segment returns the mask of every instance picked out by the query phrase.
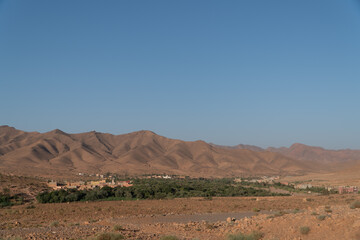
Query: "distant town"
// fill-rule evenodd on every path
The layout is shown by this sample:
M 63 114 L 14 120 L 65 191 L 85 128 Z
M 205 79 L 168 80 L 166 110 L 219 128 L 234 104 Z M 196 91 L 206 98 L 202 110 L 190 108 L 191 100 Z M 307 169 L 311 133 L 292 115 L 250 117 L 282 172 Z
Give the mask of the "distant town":
M 84 177 L 98 178 L 95 180 L 89 180 L 67 181 L 56 181 L 52 180 L 47 183 L 49 187 L 54 190 L 67 189 L 76 189 L 81 190 L 98 188 L 102 188 L 106 186 L 113 188 L 118 187 L 132 187 L 134 182 L 130 179 L 124 180 L 118 180 L 122 178 L 118 175 L 109 173 L 105 174 L 94 174 L 78 173 L 77 176 Z M 250 178 L 235 178 L 234 181 L 236 183 L 251 184 L 265 184 L 271 186 L 287 186 L 291 188 L 299 190 L 304 190 L 301 192 L 313 193 L 314 190 L 318 192 L 320 188 L 334 194 L 358 194 L 360 189 L 356 186 L 315 186 L 310 183 L 292 183 L 281 181 L 281 176 L 260 176 L 262 177 Z M 182 179 L 189 178 L 188 176 L 184 176 L 161 174 L 149 174 L 147 175 L 137 176 L 136 179 Z
M 132 180 L 118 180 L 120 177 L 116 174 L 93 174 L 79 173 L 76 175 L 84 177 L 95 177 L 99 180 L 90 180 L 84 181 L 86 180 L 74 181 L 56 181 L 52 180 L 47 183 L 48 186 L 54 190 L 67 189 L 76 189 L 80 190 L 89 189 L 93 189 L 97 187 L 101 188 L 105 186 L 108 186 L 113 188 L 118 187 L 129 187 L 133 186 Z M 171 176 L 166 174 L 162 175 L 155 174 L 153 175 L 144 175 L 137 178 L 148 179 L 152 178 L 161 179 L 170 179 L 174 177 L 181 179 L 185 178 L 185 176 Z

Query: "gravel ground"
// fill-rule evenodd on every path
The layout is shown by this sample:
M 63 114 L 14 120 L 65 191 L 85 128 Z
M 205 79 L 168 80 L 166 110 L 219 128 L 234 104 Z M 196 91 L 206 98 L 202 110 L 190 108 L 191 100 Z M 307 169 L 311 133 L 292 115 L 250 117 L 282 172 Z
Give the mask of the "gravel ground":
M 349 209 L 349 203 L 360 199 L 358 195 L 335 196 L 283 197 L 242 198 L 215 198 L 211 200 L 205 200 L 200 198 L 190 199 L 155 200 L 134 201 L 100 202 L 60 204 L 41 204 L 17 206 L 9 208 L 0 209 L 0 238 L 7 239 L 18 237 L 22 239 L 95 239 L 97 235 L 106 232 L 114 232 L 122 235 L 127 239 L 158 239 L 165 235 L 175 235 L 182 239 L 190 240 L 195 238 L 207 240 L 225 239 L 227 234 L 241 232 L 248 233 L 252 231 L 261 231 L 264 235 L 263 239 L 351 239 L 360 239 L 360 209 Z M 299 230 L 300 226 L 307 226 L 311 229 L 307 235 L 301 234 Z M 323 221 L 318 219 L 319 214 L 325 216 Z M 114 227 L 118 226 L 115 232 Z

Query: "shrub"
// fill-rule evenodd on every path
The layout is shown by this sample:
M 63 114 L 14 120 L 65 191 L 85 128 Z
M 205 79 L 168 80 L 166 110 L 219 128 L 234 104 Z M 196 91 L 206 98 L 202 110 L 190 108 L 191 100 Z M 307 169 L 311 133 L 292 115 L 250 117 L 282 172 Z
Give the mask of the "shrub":
M 55 221 L 51 223 L 50 226 L 51 227 L 58 227 L 59 226 L 59 222 L 57 221 Z
M 113 228 L 114 231 L 121 231 L 125 229 L 120 225 L 115 225 Z
M 227 236 L 226 240 L 257 240 L 261 239 L 264 235 L 264 234 L 260 232 L 255 231 L 249 234 L 238 233 L 236 234 L 231 234 Z
M 325 212 L 330 213 L 332 213 L 332 210 L 330 209 L 325 209 Z
M 72 226 L 80 226 L 80 223 L 70 223 L 67 225 L 71 227 Z
M 357 201 L 352 202 L 350 205 L 350 207 L 351 209 L 360 208 L 360 201 L 357 200 Z
M 256 208 L 253 208 L 253 211 L 256 212 L 260 212 L 260 209 Z
M 291 210 L 293 211 L 291 212 L 295 214 L 300 212 L 300 209 L 296 208 L 297 209 Z
M 119 234 L 111 233 L 102 233 L 96 237 L 96 240 L 120 240 L 125 239 L 123 235 Z
M 300 227 L 300 233 L 304 235 L 308 234 L 310 232 L 310 228 L 307 226 L 304 226 Z
M 321 221 L 325 220 L 326 216 L 324 215 L 320 215 L 316 217 L 318 218 L 317 219 Z
M 169 236 L 164 236 L 159 239 L 161 240 L 179 240 L 179 238 L 175 236 L 167 235 Z
M 282 216 L 286 214 L 284 211 L 280 211 L 275 213 L 274 212 L 274 217 L 278 217 Z
M 319 214 L 316 212 L 313 212 L 310 214 L 315 216 Z
M 36 207 L 33 205 L 29 205 L 25 208 L 28 209 L 34 209 Z
M 11 200 L 11 198 L 9 194 L 8 195 L 8 191 L 4 190 L 4 194 L 0 193 L 0 208 L 10 206 L 12 205 Z

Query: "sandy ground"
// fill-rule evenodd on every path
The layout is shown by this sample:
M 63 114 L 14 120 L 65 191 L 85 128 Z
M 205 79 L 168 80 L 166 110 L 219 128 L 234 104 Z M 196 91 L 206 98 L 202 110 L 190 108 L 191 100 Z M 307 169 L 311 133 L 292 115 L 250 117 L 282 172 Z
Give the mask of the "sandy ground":
M 305 182 L 310 183 L 315 186 L 332 186 L 336 187 L 341 186 L 360 186 L 360 178 L 359 171 L 358 169 L 354 169 L 354 171 L 343 171 L 331 173 L 323 173 L 319 174 L 313 173 L 308 174 L 299 176 L 287 176 L 282 178 L 281 181 L 294 183 L 295 182 Z
M 128 239 L 158 239 L 165 235 L 174 235 L 181 239 L 226 239 L 227 234 L 240 232 L 247 233 L 254 231 L 259 231 L 264 234 L 263 239 L 360 239 L 360 209 L 350 209 L 350 203 L 360 199 L 359 195 L 333 195 L 331 196 L 307 196 L 244 198 L 237 197 L 231 198 L 216 198 L 209 200 L 199 198 L 185 199 L 159 200 L 125 201 L 53 204 L 40 204 L 17 206 L 0 210 L 0 238 L 6 239 L 16 237 L 24 239 L 94 239 L 96 235 L 105 232 L 116 232 L 122 234 Z M 307 226 L 310 230 L 308 234 L 303 234 L 299 231 L 301 226 Z M 325 215 L 325 220 L 319 220 L 318 215 Z M 114 226 L 121 226 L 122 229 L 114 231 Z M 229 217 L 234 221 L 227 221 Z

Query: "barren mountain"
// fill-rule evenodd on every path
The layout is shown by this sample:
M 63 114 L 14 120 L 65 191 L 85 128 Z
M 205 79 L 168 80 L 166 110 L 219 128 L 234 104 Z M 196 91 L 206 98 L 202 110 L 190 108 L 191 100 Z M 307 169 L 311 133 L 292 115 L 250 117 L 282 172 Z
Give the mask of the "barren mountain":
M 259 152 L 243 149 L 234 149 L 214 146 L 202 141 L 188 142 L 166 138 L 149 131 L 141 131 L 120 135 L 114 135 L 105 133 L 93 132 L 74 134 L 69 134 L 59 130 L 54 130 L 46 133 L 30 132 L 24 132 L 8 126 L 0 126 L 0 170 L 4 172 L 19 174 L 47 176 L 73 175 L 78 172 L 93 173 L 99 173 L 110 172 L 135 174 L 154 173 L 163 173 L 210 177 L 229 176 L 234 175 L 300 173 L 315 169 L 308 164 L 291 158 L 278 153 L 265 151 Z
M 340 150 L 330 150 L 319 147 L 308 146 L 303 144 L 296 143 L 288 148 L 284 147 L 280 148 L 269 148 L 266 150 L 270 151 L 280 153 L 289 157 L 304 161 L 311 162 L 315 162 L 325 164 L 347 163 L 359 161 L 360 159 L 360 150 L 352 150 L 348 149 Z
M 355 169 L 360 169 L 360 150 L 345 149 L 337 150 L 333 150 L 325 149 L 320 147 L 310 146 L 298 143 L 296 143 L 288 148 L 284 147 L 277 148 L 271 147 L 264 149 L 256 146 L 240 144 L 235 146 L 224 146 L 212 144 L 212 145 L 220 148 L 229 149 L 247 149 L 258 152 L 270 152 L 279 153 L 290 158 L 299 160 L 304 163 L 311 164 L 312 169 L 324 170 L 326 172 L 339 172 L 341 169 L 341 172 L 359 172 Z
M 217 144 L 210 143 L 211 145 L 219 148 L 232 149 L 245 149 L 253 151 L 259 152 L 266 151 L 262 148 L 257 146 L 252 145 L 240 144 L 233 146 L 215 145 Z

